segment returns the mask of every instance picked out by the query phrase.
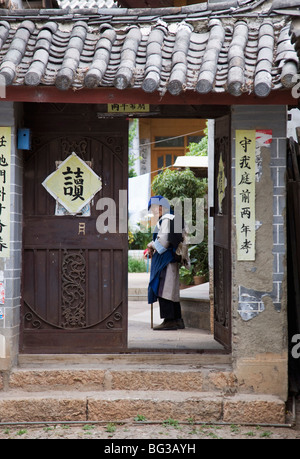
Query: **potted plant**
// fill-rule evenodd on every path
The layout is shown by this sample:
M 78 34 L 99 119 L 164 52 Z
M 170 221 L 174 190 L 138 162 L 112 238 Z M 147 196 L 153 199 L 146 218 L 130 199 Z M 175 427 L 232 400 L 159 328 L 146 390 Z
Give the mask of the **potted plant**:
M 179 270 L 180 287 L 183 288 L 185 288 L 192 284 L 193 280 L 193 275 L 192 271 L 188 269 L 184 266 L 181 266 Z
M 201 243 L 193 246 L 189 248 L 190 253 L 192 272 L 195 286 L 205 282 L 207 280 L 208 268 L 208 248 L 207 239 L 204 239 Z
M 203 270 L 199 269 L 201 270 L 196 271 L 193 277 L 194 283 L 196 285 L 198 285 L 204 283 L 206 280 L 206 274 Z

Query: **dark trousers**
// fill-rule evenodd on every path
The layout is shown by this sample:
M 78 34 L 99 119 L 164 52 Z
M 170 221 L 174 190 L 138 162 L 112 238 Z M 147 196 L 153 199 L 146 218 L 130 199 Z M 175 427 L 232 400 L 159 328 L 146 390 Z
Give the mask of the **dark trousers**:
M 170 300 L 163 298 L 159 297 L 158 300 L 159 300 L 160 312 L 160 316 L 162 319 L 173 320 L 181 319 L 182 318 L 181 313 L 181 307 L 180 302 L 174 302 Z

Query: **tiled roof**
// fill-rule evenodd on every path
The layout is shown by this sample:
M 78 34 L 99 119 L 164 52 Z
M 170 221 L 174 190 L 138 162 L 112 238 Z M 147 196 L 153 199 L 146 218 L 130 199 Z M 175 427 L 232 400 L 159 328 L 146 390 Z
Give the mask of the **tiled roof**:
M 68 8 L 73 9 L 77 9 L 104 8 L 108 8 L 117 7 L 117 3 L 113 0 L 56 0 L 59 7 L 64 9 Z
M 113 8 L 81 10 L 9 10 L 0 12 L 0 75 L 5 77 L 7 85 L 54 85 L 63 90 L 74 88 L 116 87 L 121 90 L 128 88 L 140 88 L 147 93 L 157 91 L 162 95 L 168 91 L 175 96 L 188 89 L 202 94 L 213 92 L 222 94 L 226 92 L 238 96 L 243 93 L 253 93 L 262 97 L 266 96 L 273 90 L 292 87 L 292 77 L 297 73 L 298 57 L 289 35 L 291 12 L 282 11 L 282 5 L 300 3 L 293 0 L 274 0 L 276 11 L 272 7 L 272 2 L 268 0 L 229 0 L 222 3 L 204 3 L 180 8 L 136 9 Z

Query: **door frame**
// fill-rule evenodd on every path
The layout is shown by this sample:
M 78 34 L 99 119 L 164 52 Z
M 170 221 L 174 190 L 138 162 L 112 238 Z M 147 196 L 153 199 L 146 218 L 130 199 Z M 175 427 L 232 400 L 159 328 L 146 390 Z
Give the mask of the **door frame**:
M 176 117 L 195 118 L 196 116 L 192 116 L 190 113 L 185 115 L 183 109 L 182 111 L 183 106 L 180 106 L 180 115 L 179 112 L 174 111 L 172 106 L 170 106 L 170 112 L 169 117 Z M 160 116 L 157 117 L 161 118 L 168 118 L 168 114 L 166 112 L 166 107 L 164 107 L 164 113 Z M 131 351 L 129 347 L 128 349 L 128 340 L 127 338 L 127 343 L 126 350 L 124 347 L 123 353 L 125 349 L 125 351 L 130 353 Z M 230 270 L 230 294 L 231 292 L 231 282 L 232 270 Z M 231 348 L 231 345 L 227 346 L 226 347 L 226 351 L 230 352 Z M 229 143 L 230 141 L 230 117 L 229 119 Z M 231 337 L 231 313 L 230 315 L 230 339 Z M 232 200 L 231 186 L 230 189 L 230 196 Z M 203 119 L 204 117 L 204 113 L 202 117 L 201 118 L 198 114 L 199 119 Z M 128 299 L 128 285 L 127 287 L 127 301 Z M 229 146 L 230 158 L 231 156 L 231 150 Z M 212 119 L 211 114 L 211 112 L 209 118 Z M 230 175 L 231 173 L 231 165 L 230 167 Z M 230 229 L 229 233 L 231 233 L 231 226 Z M 116 352 L 118 353 L 121 351 L 119 350 Z M 89 105 L 95 105 L 93 104 L 86 104 Z M 223 110 L 224 113 L 227 110 Z M 22 274 L 22 279 L 23 277 L 23 272 Z M 133 351 L 136 352 L 136 349 Z M 62 128 L 61 126 L 61 130 L 63 130 Z M 127 262 L 127 258 L 126 256 L 126 260 Z M 128 327 L 127 325 L 127 329 L 128 331 Z M 157 350 L 154 351 L 157 352 Z M 227 112 L 228 114 L 228 109 Z M 231 262 L 230 265 L 231 267 Z M 215 270 L 215 265 L 214 268 Z
M 228 352 L 231 352 L 232 340 L 232 264 L 231 247 L 232 225 L 232 198 L 233 194 L 232 189 L 232 165 L 231 142 L 231 117 L 228 115 L 215 120 L 214 144 L 214 206 L 210 214 L 214 219 L 213 226 L 214 228 L 213 235 L 214 301 L 214 339 L 223 345 Z M 223 190 L 218 194 L 219 187 Z

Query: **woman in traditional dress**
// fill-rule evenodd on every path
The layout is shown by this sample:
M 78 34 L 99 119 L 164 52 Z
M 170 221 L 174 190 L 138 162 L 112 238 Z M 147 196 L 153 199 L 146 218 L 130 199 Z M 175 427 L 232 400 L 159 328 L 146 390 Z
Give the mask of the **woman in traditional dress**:
M 147 246 L 149 258 L 151 256 L 151 268 L 150 279 L 148 289 L 148 302 L 149 304 L 159 301 L 160 311 L 160 316 L 163 320 L 161 324 L 153 328 L 153 330 L 175 330 L 184 328 L 184 323 L 181 314 L 181 309 L 179 291 L 179 263 L 182 262 L 182 256 L 178 254 L 183 242 L 183 223 L 181 215 L 175 216 L 171 210 L 168 200 L 162 196 L 152 196 L 148 205 L 148 209 L 153 214 L 156 224 L 153 235 L 153 239 Z

